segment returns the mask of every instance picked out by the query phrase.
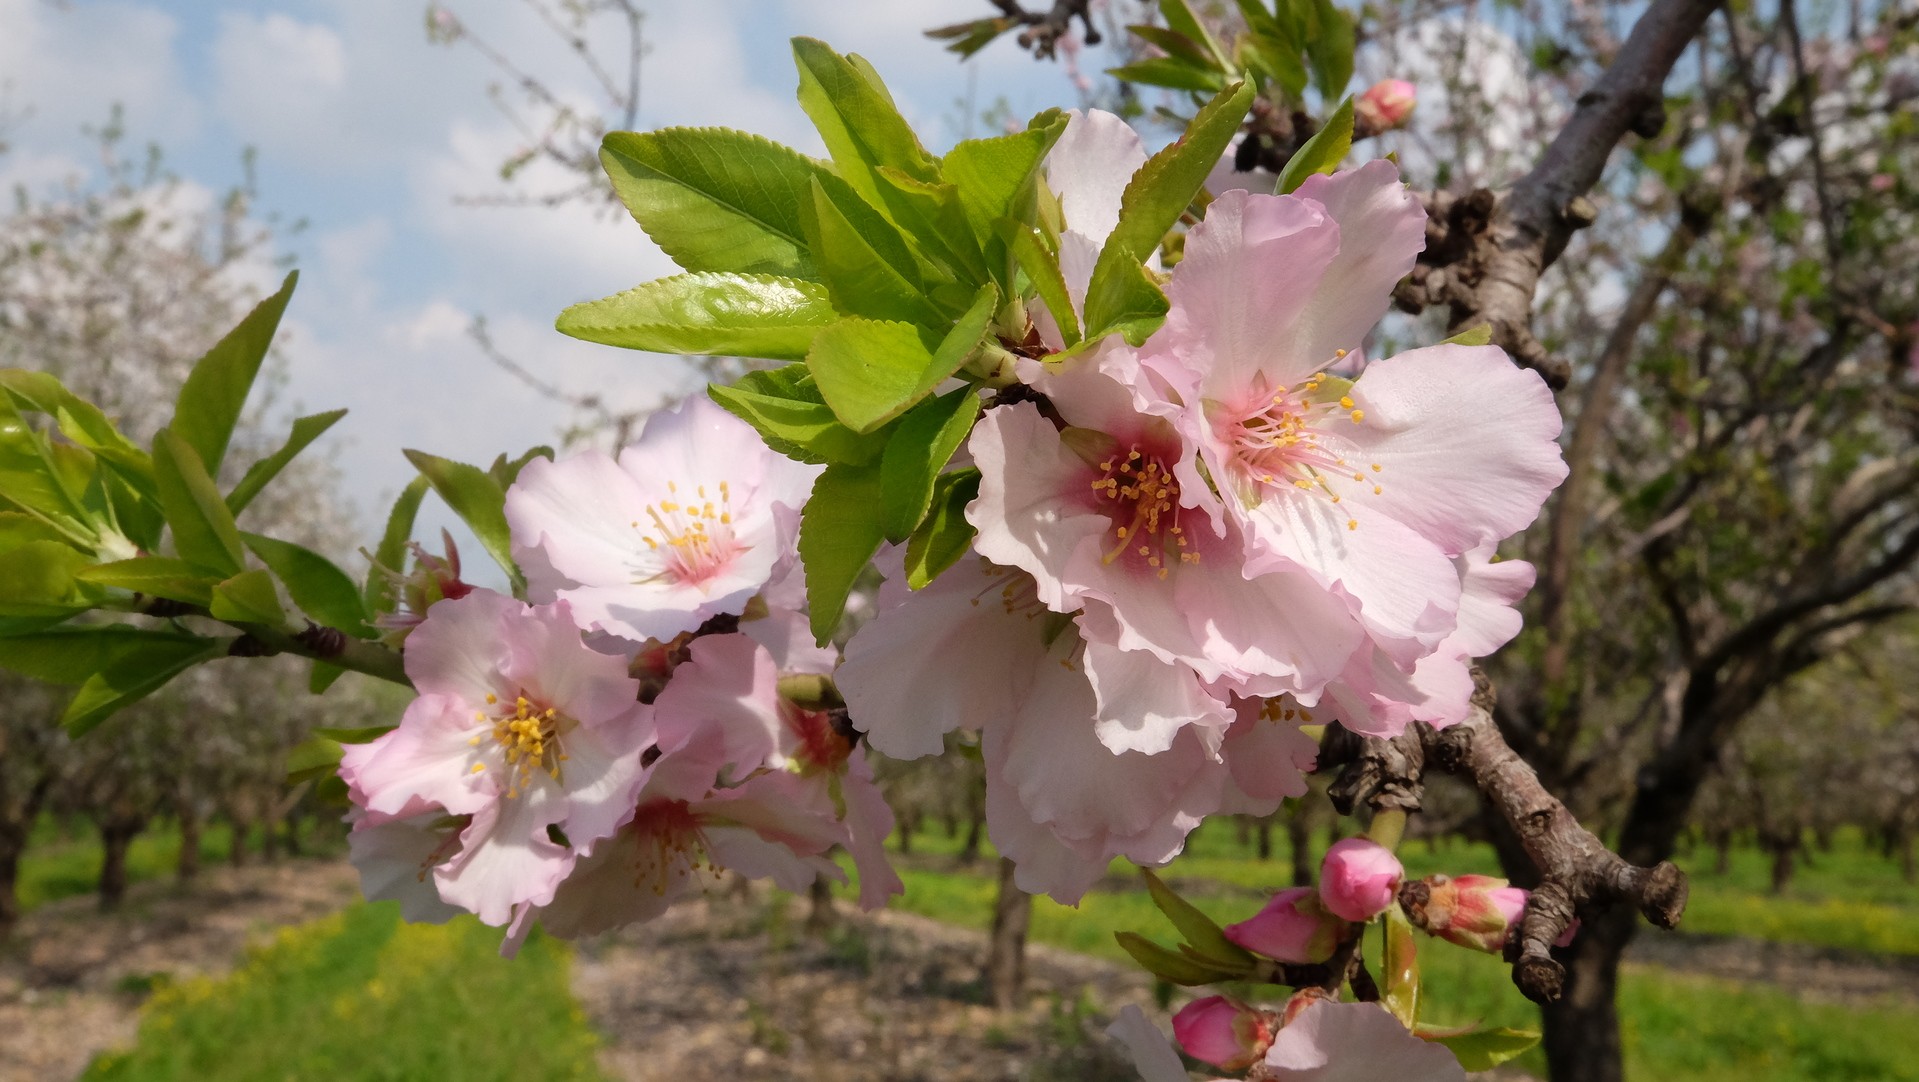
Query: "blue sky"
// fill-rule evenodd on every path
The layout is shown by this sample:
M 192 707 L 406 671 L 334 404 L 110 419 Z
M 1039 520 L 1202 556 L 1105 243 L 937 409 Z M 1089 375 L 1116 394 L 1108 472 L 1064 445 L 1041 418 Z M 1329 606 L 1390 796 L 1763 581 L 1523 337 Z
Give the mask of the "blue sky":
M 485 314 L 498 341 L 522 363 L 574 391 L 596 391 L 622 407 L 647 403 L 684 378 L 675 362 L 569 341 L 550 329 L 559 308 L 673 271 L 630 219 L 569 210 L 458 205 L 454 197 L 497 191 L 494 170 L 519 139 L 485 96 L 494 72 L 469 48 L 430 45 L 424 32 L 425 0 L 292 0 L 276 3 L 137 0 L 0 0 L 0 78 L 11 113 L 29 112 L 9 132 L 14 149 L 0 160 L 0 186 L 47 184 L 91 168 L 81 129 L 123 105 L 130 139 L 161 143 L 175 172 L 213 192 L 236 181 L 243 148 L 255 148 L 262 208 L 308 224 L 284 245 L 303 275 L 283 335 L 291 366 L 287 405 L 305 412 L 345 406 L 353 411 L 328 439 L 364 521 L 373 521 L 409 474 L 401 445 L 477 461 L 551 439 L 568 416 L 483 360 L 464 335 L 471 314 Z M 981 0 L 661 0 L 647 6 L 652 51 L 643 66 L 641 128 L 694 123 L 746 128 L 817 153 L 820 147 L 795 102 L 787 37 L 806 32 L 871 58 L 931 145 L 955 141 L 968 70 L 919 31 L 991 12 Z M 557 89 L 591 101 L 591 84 L 521 0 L 448 0 L 446 8 Z M 1037 64 L 1006 41 L 975 60 L 981 105 L 1003 95 L 1017 114 L 1074 103 L 1077 95 L 1057 65 Z

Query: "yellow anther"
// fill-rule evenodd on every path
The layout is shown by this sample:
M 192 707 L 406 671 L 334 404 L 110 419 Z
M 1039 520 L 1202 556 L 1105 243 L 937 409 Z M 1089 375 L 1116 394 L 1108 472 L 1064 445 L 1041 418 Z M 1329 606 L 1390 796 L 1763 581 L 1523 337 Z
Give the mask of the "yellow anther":
M 1356 423 L 1361 422 L 1364 417 L 1364 411 L 1359 409 L 1352 409 L 1350 416 L 1352 421 Z
M 485 701 L 489 704 L 494 704 L 498 702 L 497 694 L 489 693 L 485 697 Z
M 1350 519 L 1347 524 L 1349 531 L 1356 530 L 1359 524 L 1356 519 Z
M 470 773 L 475 774 L 482 773 L 485 769 L 485 764 L 475 762 L 471 768 Z
M 1342 396 L 1340 400 L 1340 405 L 1346 409 L 1353 409 L 1355 405 L 1354 400 L 1349 396 Z
M 1335 359 L 1342 359 L 1348 355 L 1349 351 L 1345 349 L 1335 349 Z
M 1382 464 L 1374 463 L 1370 467 L 1373 472 L 1381 472 L 1383 468 Z

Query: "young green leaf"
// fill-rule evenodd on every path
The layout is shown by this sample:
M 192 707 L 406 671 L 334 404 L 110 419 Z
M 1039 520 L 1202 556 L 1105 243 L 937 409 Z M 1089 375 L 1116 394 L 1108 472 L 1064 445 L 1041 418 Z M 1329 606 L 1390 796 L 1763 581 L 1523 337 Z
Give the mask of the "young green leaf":
M 179 392 L 170 429 L 196 451 L 208 474 L 217 475 L 235 426 L 297 282 L 298 271 L 289 272 L 280 290 L 256 306 L 241 322 L 196 363 Z
M 921 331 L 902 323 L 847 318 L 823 330 L 806 362 L 824 399 L 843 423 L 857 433 L 871 432 L 911 407 L 964 364 L 985 334 L 998 300 L 998 292 L 990 283 L 982 287 L 973 304 L 936 346 L 930 345 Z
M 511 555 L 510 529 L 504 514 L 504 490 L 485 470 L 409 448 L 404 453 L 440 497 L 468 526 L 493 558 L 507 572 L 515 595 L 524 589 L 524 580 Z
M 1122 248 L 1116 248 L 1109 242 L 1096 263 L 1085 301 L 1086 327 L 1082 345 L 1088 345 L 1106 334 L 1119 333 L 1132 345 L 1139 346 L 1160 326 L 1169 310 L 1169 303 L 1154 277 L 1141 261 Z
M 749 373 L 731 385 L 710 385 L 707 392 L 714 401 L 755 428 L 771 449 L 799 461 L 816 464 L 833 463 L 860 465 L 877 457 L 886 446 L 886 431 L 860 434 L 845 426 L 825 403 L 804 363 L 796 363 L 774 370 Z
M 805 575 L 811 628 L 819 644 L 827 644 L 840 621 L 849 592 L 861 571 L 868 565 L 884 538 L 881 471 L 879 465 L 851 466 L 829 465 L 817 480 L 804 510 L 797 543 Z
M 1388 907 L 1384 915 L 1384 942 L 1380 980 L 1382 1005 L 1410 1029 L 1417 1023 L 1421 980 L 1417 956 L 1417 945 L 1410 922 L 1401 907 L 1395 904 Z
M 1227 75 L 1215 68 L 1201 65 L 1185 58 L 1172 56 L 1159 56 L 1108 69 L 1104 72 L 1116 79 L 1137 84 L 1198 92 L 1217 92 L 1226 85 Z
M 969 550 L 976 531 L 964 515 L 965 507 L 977 497 L 981 474 L 975 467 L 939 475 L 936 479 L 930 511 L 908 540 L 905 563 L 909 589 L 921 589 L 963 557 Z
M 1184 940 L 1209 964 L 1250 968 L 1254 962 L 1253 955 L 1227 938 L 1218 924 L 1171 889 L 1152 870 L 1140 868 L 1150 895 L 1155 905 L 1180 933 Z
M 85 505 L 84 495 L 92 485 L 95 468 L 92 453 L 76 445 L 51 443 L 21 417 L 9 396 L 0 396 L 0 510 L 13 509 L 37 518 L 78 546 L 90 548 L 100 540 L 94 512 Z
M 1353 132 L 1353 105 L 1350 96 L 1327 118 L 1325 125 L 1306 142 L 1288 161 L 1276 186 L 1279 194 L 1291 194 L 1311 175 L 1333 173 L 1350 150 Z
M 1217 61 L 1201 43 L 1181 32 L 1167 28 L 1145 24 L 1135 24 L 1126 26 L 1128 32 L 1161 50 L 1169 58 L 1173 58 L 1203 69 L 1217 69 Z
M 941 163 L 942 176 L 956 187 L 962 207 L 982 241 L 997 239 L 995 222 L 1007 216 L 1021 221 L 1031 219 L 1030 203 L 1041 163 L 1065 129 L 1067 119 L 1062 113 L 1037 126 L 1020 132 L 984 139 L 965 140 L 953 146 Z
M 341 742 L 323 735 L 316 734 L 287 751 L 285 766 L 285 783 L 291 785 L 316 780 L 335 773 L 343 756 Z
M 838 318 L 825 289 L 819 283 L 770 275 L 704 272 L 663 278 L 600 300 L 573 305 L 560 313 L 555 326 L 562 334 L 602 344 L 661 353 L 735 356 L 790 360 L 803 359 L 818 329 Z
M 169 429 L 163 429 L 155 436 L 154 461 L 159 500 L 180 557 L 197 565 L 225 575 L 237 574 L 244 566 L 244 550 L 233 516 L 194 448 Z
M 1055 253 L 1046 246 L 1040 227 L 1026 225 L 1003 218 L 998 225 L 1019 268 L 1023 271 L 1061 331 L 1064 343 L 1069 348 L 1082 340 L 1079 320 Z
M 273 576 L 265 570 L 255 568 L 244 571 L 214 586 L 210 611 L 214 618 L 233 624 L 258 624 L 278 628 L 286 622 L 286 615 L 279 599 Z
M 974 387 L 965 386 L 924 402 L 904 415 L 886 447 L 882 461 L 883 518 L 887 540 L 897 543 L 907 540 L 926 514 L 933 495 L 935 480 L 970 431 L 979 413 L 979 398 Z
M 120 432 L 97 407 L 74 394 L 49 373 L 19 369 L 0 369 L 0 384 L 12 398 L 17 408 L 38 410 L 50 416 L 68 439 L 89 450 L 114 469 L 141 494 L 150 500 L 153 496 L 152 466 L 149 456 Z
M 1331 0 L 1306 0 L 1303 5 L 1311 8 L 1314 32 L 1303 37 L 1308 60 L 1313 70 L 1314 81 L 1322 97 L 1328 101 L 1341 96 L 1352 78 L 1356 45 L 1356 28 L 1352 17 Z
M 323 556 L 296 544 L 253 533 L 243 533 L 243 539 L 248 547 L 282 583 L 295 604 L 317 624 L 337 629 L 360 638 L 372 638 L 376 633 L 364 623 L 367 618 L 360 590 L 348 574 Z
M 145 595 L 172 600 L 204 608 L 212 603 L 212 586 L 220 579 L 193 564 L 178 558 L 148 556 L 91 566 L 77 573 L 77 578 L 98 585 L 118 588 Z
M 817 177 L 811 187 L 811 208 L 806 220 L 806 234 L 818 271 L 838 311 L 863 318 L 935 326 L 942 322 L 940 312 L 926 295 L 914 258 L 895 228 L 849 192 L 837 199 Z
M 918 180 L 933 181 L 939 179 L 938 163 L 927 153 L 884 89 L 849 57 L 841 56 L 825 43 L 800 36 L 791 42 L 800 80 L 797 98 L 819 132 L 838 171 L 869 203 L 881 203 L 880 183 L 872 173 L 882 167 L 892 167 Z
M 1490 323 L 1483 323 L 1467 328 L 1444 340 L 1443 345 L 1483 346 L 1492 344 L 1492 328 Z
M 723 128 L 668 128 L 645 133 L 613 132 L 604 139 L 600 157 L 618 196 L 653 241 L 685 270 L 760 273 L 809 279 L 815 277 L 802 226 L 802 208 L 819 165 L 791 149 L 754 135 Z
M 1539 1042 L 1540 1034 L 1534 1031 L 1501 1027 L 1492 1029 L 1428 1037 L 1452 1051 L 1467 1072 L 1475 1073 L 1488 1071 L 1523 1054 Z
M 925 32 L 927 37 L 951 42 L 946 47 L 947 51 L 954 52 L 963 59 L 970 57 L 1005 32 L 1020 24 L 1005 15 L 932 29 Z
M 1133 932 L 1122 931 L 1114 933 L 1119 945 L 1144 968 L 1157 977 L 1173 984 L 1190 987 L 1211 983 L 1228 978 L 1221 971 L 1188 956 L 1167 949 Z
M 419 507 L 429 486 L 426 477 L 415 477 L 402 491 L 390 511 L 382 538 L 373 556 L 374 566 L 370 568 L 362 590 L 365 609 L 369 614 L 376 615 L 392 611 L 397 603 L 385 571 L 404 573 L 409 542 Z
M 304 449 L 346 415 L 347 410 L 341 409 L 296 419 L 287 440 L 278 450 L 254 463 L 226 498 L 229 510 L 237 517 L 267 485 Z
M 51 616 L 75 613 L 91 606 L 75 576 L 90 563 L 88 556 L 60 540 L 31 540 L 0 552 L 0 615 L 15 617 Z
M 82 736 L 117 711 L 149 695 L 188 668 L 222 655 L 226 647 L 226 641 L 189 636 L 176 637 L 156 635 L 141 639 L 124 648 L 96 672 L 86 678 L 59 720 L 71 737 Z
M 1190 9 L 1185 0 L 1159 0 L 1159 8 L 1169 30 L 1182 36 L 1202 47 L 1218 66 L 1226 68 L 1230 61 L 1220 43 L 1203 22 Z
M 343 676 L 347 670 L 339 666 L 316 660 L 312 664 L 309 679 L 309 694 L 321 695 Z

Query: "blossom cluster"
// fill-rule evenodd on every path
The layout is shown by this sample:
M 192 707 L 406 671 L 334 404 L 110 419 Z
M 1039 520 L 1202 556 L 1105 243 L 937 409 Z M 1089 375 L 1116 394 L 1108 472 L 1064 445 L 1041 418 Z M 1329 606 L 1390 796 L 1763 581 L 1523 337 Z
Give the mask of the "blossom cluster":
M 457 559 L 421 559 L 423 609 L 400 621 L 407 674 L 419 693 L 393 731 L 345 749 L 340 771 L 355 806 L 350 850 L 369 897 L 398 899 L 410 920 L 442 920 L 463 909 L 508 930 L 511 951 L 536 921 L 557 936 L 586 935 L 655 915 L 711 875 L 727 870 L 802 890 L 820 876 L 845 879 L 829 850 L 846 848 L 860 871 L 862 905 L 877 906 L 902 889 L 881 848 L 894 823 L 861 747 L 829 704 L 781 692 L 784 677 L 830 673 L 835 657 L 807 639 L 794 555 L 797 516 L 818 471 L 766 451 L 749 427 L 702 398 L 652 418 L 638 442 L 615 457 L 592 451 L 558 462 L 533 460 L 505 495 L 514 555 L 527 577 L 527 601 L 457 582 Z
M 1017 366 L 1025 391 L 984 415 L 969 440 L 980 492 L 967 511 L 976 553 L 920 591 L 883 587 L 878 612 L 849 642 L 836 680 L 855 724 L 879 751 L 898 758 L 935 754 L 953 729 L 977 730 L 988 775 L 986 810 L 990 837 L 1017 864 L 1020 887 L 1074 902 L 1121 856 L 1148 866 L 1170 861 L 1195 825 L 1215 812 L 1267 814 L 1304 789 L 1317 744 L 1306 728 L 1334 720 L 1359 733 L 1390 737 L 1415 720 L 1442 727 L 1466 716 L 1473 687 L 1469 666 L 1518 633 L 1516 603 L 1533 582 L 1529 564 L 1495 558 L 1498 543 L 1530 523 L 1566 471 L 1557 442 L 1561 421 L 1547 386 L 1495 347 L 1446 344 L 1368 360 L 1362 348 L 1424 244 L 1425 212 L 1388 161 L 1309 179 L 1290 196 L 1223 190 L 1189 231 L 1164 289 L 1171 305 L 1163 326 L 1137 347 L 1116 335 L 1073 348 L 1051 310 L 1035 308 L 1032 321 L 1045 348 Z M 1115 115 L 1076 113 L 1047 161 L 1063 215 L 1059 263 L 1074 306 L 1083 306 L 1103 241 L 1117 226 L 1126 179 L 1147 160 L 1140 138 Z

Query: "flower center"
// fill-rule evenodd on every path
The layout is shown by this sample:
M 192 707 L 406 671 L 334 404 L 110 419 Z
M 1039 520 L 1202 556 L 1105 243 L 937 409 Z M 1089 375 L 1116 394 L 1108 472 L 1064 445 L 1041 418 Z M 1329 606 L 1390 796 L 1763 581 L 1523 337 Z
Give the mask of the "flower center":
M 1375 495 L 1383 491 L 1377 476 L 1384 468 L 1377 462 L 1361 469 L 1348 460 L 1357 448 L 1341 429 L 1342 423 L 1361 424 L 1366 418 L 1347 392 L 1350 383 L 1322 372 L 1315 374 L 1296 387 L 1283 389 L 1226 421 L 1224 435 L 1245 478 L 1264 489 L 1311 492 L 1339 505 L 1347 492 L 1371 490 Z M 1348 516 L 1348 529 L 1358 529 L 1358 520 Z
M 501 747 L 508 784 L 507 798 L 513 799 L 526 789 L 537 770 L 557 782 L 561 780 L 562 765 L 568 758 L 562 747 L 560 739 L 563 728 L 570 728 L 573 722 L 552 708 L 541 708 L 522 695 L 515 698 L 511 712 L 475 712 L 475 721 L 492 721 L 491 738 Z M 476 746 L 484 743 L 485 734 L 475 736 L 468 742 Z M 488 694 L 488 705 L 499 706 L 498 696 Z M 473 774 L 485 770 L 484 764 L 474 763 Z
M 636 585 L 664 579 L 698 587 L 718 575 L 745 547 L 734 536 L 729 482 L 719 481 L 717 499 L 711 498 L 705 485 L 697 486 L 693 499 L 681 499 L 676 483 L 666 482 L 671 498 L 646 505 L 643 519 L 633 521 L 630 526 L 639 532 L 644 549 L 635 565 Z
M 1109 564 L 1122 558 L 1143 562 L 1146 568 L 1164 579 L 1175 564 L 1199 562 L 1199 553 L 1188 550 L 1190 542 L 1180 523 L 1180 486 L 1172 472 L 1158 455 L 1143 450 L 1135 443 L 1122 454 L 1117 452 L 1097 464 L 1098 475 L 1090 485 L 1116 526 L 1103 560 Z
M 664 896 L 675 882 L 689 876 L 699 869 L 704 858 L 705 848 L 700 821 L 687 802 L 682 800 L 656 800 L 639 806 L 631 826 L 636 847 L 634 867 L 636 887 L 645 887 L 658 896 Z

